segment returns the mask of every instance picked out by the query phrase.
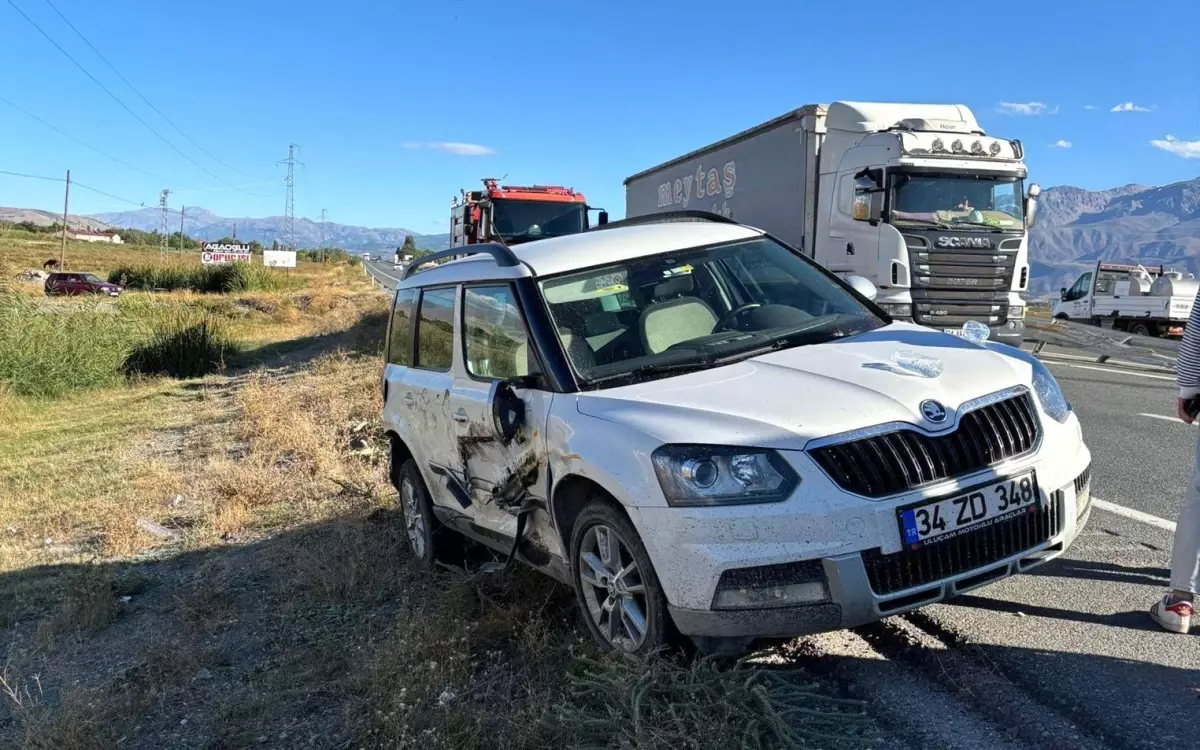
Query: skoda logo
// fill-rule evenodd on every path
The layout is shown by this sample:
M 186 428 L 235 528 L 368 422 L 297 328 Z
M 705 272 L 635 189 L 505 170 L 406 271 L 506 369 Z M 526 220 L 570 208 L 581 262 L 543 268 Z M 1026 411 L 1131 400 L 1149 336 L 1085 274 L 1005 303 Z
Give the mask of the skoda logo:
M 930 422 L 937 424 L 943 423 L 947 417 L 947 411 L 939 402 L 932 400 L 925 400 L 920 405 L 920 409 L 923 416 Z

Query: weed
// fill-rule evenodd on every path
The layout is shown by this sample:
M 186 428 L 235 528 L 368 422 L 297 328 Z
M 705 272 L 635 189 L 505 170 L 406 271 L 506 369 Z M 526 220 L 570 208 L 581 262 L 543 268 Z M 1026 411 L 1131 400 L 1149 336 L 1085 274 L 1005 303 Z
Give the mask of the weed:
M 237 351 L 237 345 L 223 322 L 215 316 L 175 307 L 154 323 L 149 339 L 135 348 L 124 363 L 125 371 L 132 374 L 153 375 L 162 374 L 177 378 L 189 378 L 200 377 L 223 369 L 227 357 Z
M 236 293 L 260 290 L 275 290 L 285 286 L 284 277 L 275 271 L 261 266 L 248 263 L 234 263 L 226 265 L 192 266 L 178 265 L 154 265 L 120 266 L 109 272 L 109 283 L 118 283 L 126 288 L 148 291 L 166 291 L 187 290 L 206 293 Z

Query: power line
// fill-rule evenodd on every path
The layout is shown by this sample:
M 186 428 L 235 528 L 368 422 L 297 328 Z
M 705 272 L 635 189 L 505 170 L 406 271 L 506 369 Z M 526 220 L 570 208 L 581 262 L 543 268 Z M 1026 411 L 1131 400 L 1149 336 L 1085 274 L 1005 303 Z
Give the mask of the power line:
M 151 173 L 110 154 L 66 132 L 35 114 L 27 110 L 0 95 L 0 103 L 3 103 L 65 137 L 107 158 L 132 170 L 153 178 L 173 184 L 178 184 L 162 176 Z
M 10 5 L 48 41 L 66 57 L 103 91 L 148 130 L 186 160 L 210 176 L 228 186 L 250 195 L 258 197 L 267 197 L 245 191 L 209 170 L 184 152 L 136 113 L 121 99 L 101 82 L 57 42 L 16 4 L 14 0 L 7 0 Z
M 67 25 L 108 67 L 127 86 L 153 111 L 197 149 L 219 164 L 234 172 L 253 179 L 253 177 L 221 160 L 198 143 L 179 127 L 150 101 L 127 79 L 120 72 L 60 10 L 49 0 L 44 0 Z
M 32 179 L 59 182 L 65 182 L 64 178 L 43 176 L 2 170 L 0 170 L 0 174 Z

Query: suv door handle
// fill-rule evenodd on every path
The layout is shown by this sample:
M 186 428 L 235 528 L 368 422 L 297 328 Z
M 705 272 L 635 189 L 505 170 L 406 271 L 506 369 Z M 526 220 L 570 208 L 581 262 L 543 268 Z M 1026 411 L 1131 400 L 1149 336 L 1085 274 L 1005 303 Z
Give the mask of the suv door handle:
M 465 423 L 469 421 L 469 417 L 467 413 L 463 409 L 460 409 L 452 414 L 453 418 L 456 422 Z
M 412 406 L 415 404 L 415 400 L 410 393 L 406 393 L 402 399 L 402 403 L 406 406 Z

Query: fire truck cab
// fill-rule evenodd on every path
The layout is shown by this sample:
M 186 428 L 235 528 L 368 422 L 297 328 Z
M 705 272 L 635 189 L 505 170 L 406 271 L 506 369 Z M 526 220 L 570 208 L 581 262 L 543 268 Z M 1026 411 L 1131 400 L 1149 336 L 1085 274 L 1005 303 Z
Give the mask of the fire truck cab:
M 484 190 L 461 191 L 461 195 L 452 200 L 451 211 L 450 246 L 454 247 L 491 241 L 499 241 L 507 245 L 582 232 L 589 228 L 589 210 L 599 210 L 597 225 L 605 225 L 608 220 L 607 212 L 589 207 L 583 194 L 566 187 L 539 185 L 529 186 L 500 186 L 495 178 L 483 178 Z

